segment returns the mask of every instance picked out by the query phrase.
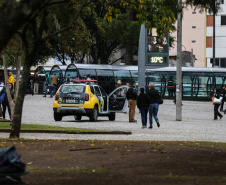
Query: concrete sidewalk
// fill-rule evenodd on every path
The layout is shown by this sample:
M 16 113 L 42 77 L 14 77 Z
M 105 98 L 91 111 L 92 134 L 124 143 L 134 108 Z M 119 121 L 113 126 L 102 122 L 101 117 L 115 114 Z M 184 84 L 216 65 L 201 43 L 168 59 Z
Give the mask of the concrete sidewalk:
M 158 115 L 160 122 L 160 128 L 157 128 L 156 124 L 153 125 L 153 129 L 141 129 L 141 117 L 137 108 L 135 118 L 137 119 L 138 123 L 128 123 L 128 114 L 116 114 L 116 121 L 108 121 L 108 118 L 102 117 L 98 118 L 98 122 L 89 122 L 89 117 L 83 117 L 81 121 L 75 121 L 73 116 L 63 118 L 62 122 L 55 122 L 53 118 L 53 109 L 52 111 L 53 98 L 44 98 L 40 95 L 31 96 L 27 95 L 25 99 L 23 111 L 23 116 L 22 123 L 28 123 L 39 124 L 57 126 L 94 129 L 116 131 L 132 132 L 132 135 L 96 135 L 60 134 L 53 134 L 39 133 L 37 134 L 21 133 L 21 138 L 40 139 L 78 139 L 85 140 L 89 139 L 106 140 L 150 140 L 173 141 L 203 141 L 226 142 L 226 115 L 222 120 L 214 121 L 213 118 L 214 113 L 213 110 L 214 106 L 212 104 L 211 99 L 209 102 L 183 101 L 182 112 L 182 121 L 176 121 L 176 107 L 172 100 L 164 100 L 164 104 L 160 105 Z M 10 135 L 6 133 L 1 133 L 1 136 L 6 138 Z

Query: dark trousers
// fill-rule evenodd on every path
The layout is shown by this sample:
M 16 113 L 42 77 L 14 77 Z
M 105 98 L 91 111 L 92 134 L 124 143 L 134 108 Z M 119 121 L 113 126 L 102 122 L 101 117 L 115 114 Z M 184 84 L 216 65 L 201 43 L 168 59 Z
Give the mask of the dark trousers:
M 55 95 L 57 90 L 58 90 L 58 86 L 55 84 L 53 84 L 53 95 Z
M 224 97 L 223 99 L 220 107 L 220 111 L 224 111 L 223 107 L 224 105 Z
M 142 126 L 147 126 L 147 116 L 149 109 L 149 107 L 145 108 L 141 108 L 140 110 L 141 114 Z
M 218 110 L 220 106 L 220 104 L 215 104 L 214 107 L 214 119 L 218 119 L 217 118 L 218 115 L 221 119 L 222 116 Z
M 2 114 L 3 112 L 3 117 L 5 120 L 6 107 L 8 107 L 8 111 L 10 119 L 11 119 L 11 110 L 8 102 L 3 101 L 2 103 L 3 109 Z

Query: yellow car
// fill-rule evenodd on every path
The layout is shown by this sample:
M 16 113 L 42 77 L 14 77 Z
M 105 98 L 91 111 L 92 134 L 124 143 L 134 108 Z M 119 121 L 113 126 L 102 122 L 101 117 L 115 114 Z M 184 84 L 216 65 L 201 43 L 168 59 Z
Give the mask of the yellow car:
M 128 86 L 123 86 L 119 87 L 112 92 L 108 96 L 106 93 L 100 86 L 92 83 L 86 84 L 82 83 L 76 84 L 63 84 L 56 93 L 55 98 L 53 105 L 54 119 L 56 121 L 61 121 L 64 116 L 74 115 L 75 120 L 81 120 L 82 116 L 88 116 L 90 119 L 90 121 L 97 121 L 98 116 L 108 116 L 109 120 L 114 121 L 116 112 L 120 113 L 121 112 L 127 112 L 128 107 L 128 103 L 126 99 L 126 91 L 128 90 Z

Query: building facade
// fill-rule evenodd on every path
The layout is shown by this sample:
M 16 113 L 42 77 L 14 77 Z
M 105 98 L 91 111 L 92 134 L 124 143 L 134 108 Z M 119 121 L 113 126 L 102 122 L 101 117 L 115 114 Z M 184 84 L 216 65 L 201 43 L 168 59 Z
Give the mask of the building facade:
M 215 17 L 215 65 L 213 66 L 218 67 L 226 67 L 226 1 L 224 0 L 220 0 L 221 4 L 221 10 L 217 14 Z M 212 67 L 213 57 L 213 15 L 207 13 L 207 19 L 206 17 L 207 22 L 206 31 L 206 59 L 207 67 Z

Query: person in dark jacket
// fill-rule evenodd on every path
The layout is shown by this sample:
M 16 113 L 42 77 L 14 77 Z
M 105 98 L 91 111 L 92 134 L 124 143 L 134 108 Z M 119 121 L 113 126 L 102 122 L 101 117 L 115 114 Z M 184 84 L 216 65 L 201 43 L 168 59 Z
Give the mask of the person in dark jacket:
M 8 101 L 7 92 L 6 94 L 6 89 L 5 87 L 1 90 L 0 94 L 0 98 L 5 92 L 4 100 L 2 101 L 3 113 L 2 111 L 3 117 L 5 120 L 6 106 L 8 109 L 8 111 L 10 119 L 11 119 L 11 111 L 10 106 Z M 13 84 L 11 83 L 9 83 L 9 84 L 10 93 L 13 100 L 14 97 Z
M 140 93 L 138 97 L 137 98 L 137 106 L 139 109 L 141 113 L 142 127 L 142 128 L 146 128 L 147 126 L 147 116 L 149 108 L 150 97 L 145 93 L 144 92 L 144 88 L 140 88 Z
M 65 82 L 66 83 L 70 83 L 71 82 L 71 78 L 70 74 L 68 74 L 66 79 Z
M 131 86 L 128 90 L 126 94 L 126 97 L 129 103 L 129 122 L 136 122 L 138 121 L 134 119 L 135 114 L 136 102 L 137 98 L 136 87 L 136 83 L 134 80 L 131 84 Z
M 220 111 L 223 112 L 224 111 L 223 106 L 224 106 L 225 94 L 226 93 L 225 89 L 225 85 L 222 85 L 221 88 L 221 92 L 219 93 L 221 93 L 223 97 L 222 102 L 220 107 Z
M 218 110 L 220 106 L 220 104 L 214 104 L 214 119 L 212 120 L 218 120 L 217 116 L 221 117 L 219 118 L 222 119 L 223 117 Z M 219 89 L 215 89 L 214 92 L 214 97 L 219 99 L 220 97 L 221 95 L 222 97 L 221 90 Z
M 150 84 L 149 85 L 149 91 L 148 89 L 147 93 L 150 98 L 149 113 L 149 117 L 150 127 L 148 128 L 152 129 L 153 127 L 153 123 L 152 118 L 153 116 L 156 122 L 158 127 L 160 127 L 160 125 L 159 120 L 157 116 L 159 107 L 158 101 L 159 95 L 159 91 L 155 89 L 155 85 L 152 83 Z
M 33 90 L 34 93 L 37 94 L 39 93 L 39 83 L 40 79 L 37 71 L 34 75 L 33 80 L 34 87 Z

